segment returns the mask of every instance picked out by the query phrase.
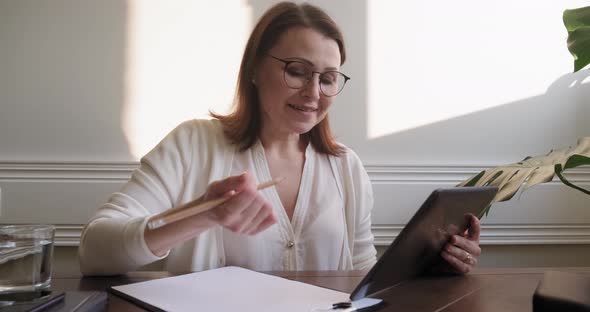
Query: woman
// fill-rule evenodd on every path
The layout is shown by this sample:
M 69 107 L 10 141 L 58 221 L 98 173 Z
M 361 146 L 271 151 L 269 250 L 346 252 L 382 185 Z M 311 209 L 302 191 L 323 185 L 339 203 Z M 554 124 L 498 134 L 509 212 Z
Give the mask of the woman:
M 255 27 L 246 46 L 239 73 L 234 110 L 228 115 L 213 114 L 214 120 L 194 120 L 182 123 L 145 156 L 127 184 L 100 208 L 84 230 L 80 248 L 81 271 L 85 274 L 116 274 L 134 270 L 143 265 L 165 258 L 165 269 L 172 271 L 198 271 L 229 265 L 235 265 L 256 270 L 346 270 L 370 268 L 376 261 L 370 217 L 373 202 L 371 184 L 361 162 L 354 152 L 333 140 L 327 116 L 330 106 L 349 78 L 339 71 L 346 57 L 342 35 L 333 20 L 318 8 L 307 4 L 280 3 L 268 10 Z M 467 272 L 474 266 L 479 252 L 479 223 L 473 218 L 470 233 L 465 237 L 455 236 L 441 254 L 455 271 Z M 153 230 L 145 226 L 151 215 L 179 206 L 196 198 L 204 201 L 229 196 L 227 201 L 211 210 Z M 285 177 L 284 181 L 272 188 L 256 192 L 256 185 L 273 177 Z

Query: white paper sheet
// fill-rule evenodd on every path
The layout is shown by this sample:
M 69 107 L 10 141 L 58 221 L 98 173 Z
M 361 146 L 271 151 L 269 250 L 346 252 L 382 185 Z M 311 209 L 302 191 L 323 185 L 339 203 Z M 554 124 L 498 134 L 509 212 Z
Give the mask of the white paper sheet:
M 315 310 L 328 309 L 335 303 L 349 300 L 349 294 L 261 273 L 237 267 L 226 267 L 212 270 L 172 277 L 113 287 L 113 288 L 151 305 L 167 311 L 215 311 L 224 312 L 228 311 L 255 312 L 267 311 L 298 312 L 311 312 Z

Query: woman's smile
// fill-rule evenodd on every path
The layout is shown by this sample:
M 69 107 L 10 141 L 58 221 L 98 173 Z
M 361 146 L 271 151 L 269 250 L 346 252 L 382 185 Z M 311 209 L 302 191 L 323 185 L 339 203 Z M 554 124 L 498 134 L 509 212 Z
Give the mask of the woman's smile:
M 317 108 L 313 106 L 297 105 L 292 104 L 288 104 L 288 106 L 296 110 L 303 112 L 315 112 L 319 110 Z

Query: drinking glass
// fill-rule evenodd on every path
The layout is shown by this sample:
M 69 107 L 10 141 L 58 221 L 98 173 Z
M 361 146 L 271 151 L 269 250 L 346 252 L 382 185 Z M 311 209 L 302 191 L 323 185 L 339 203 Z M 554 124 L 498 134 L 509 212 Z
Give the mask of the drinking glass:
M 49 289 L 51 283 L 52 263 L 55 227 L 51 225 L 0 225 L 0 295 L 31 292 L 41 292 Z

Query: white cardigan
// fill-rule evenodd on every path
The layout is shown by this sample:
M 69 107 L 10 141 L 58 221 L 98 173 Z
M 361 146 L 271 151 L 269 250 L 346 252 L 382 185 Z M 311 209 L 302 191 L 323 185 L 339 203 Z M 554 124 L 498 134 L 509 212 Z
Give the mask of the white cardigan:
M 202 195 L 210 183 L 228 177 L 237 148 L 225 138 L 219 120 L 191 120 L 181 124 L 169 134 L 141 160 L 140 167 L 135 170 L 129 182 L 123 186 L 122 190 L 113 194 L 107 203 L 101 206 L 83 230 L 79 251 L 81 271 L 86 275 L 117 274 L 135 270 L 140 266 L 165 258 L 165 270 L 180 272 L 206 270 L 224 266 L 226 261 L 223 243 L 223 228 L 217 227 L 209 230 L 173 249 L 162 257 L 155 256 L 146 245 L 143 235 L 147 221 L 151 215 L 178 206 Z M 373 200 L 371 184 L 359 158 L 353 151 L 345 147 L 345 154 L 340 157 L 329 157 L 330 162 L 340 194 L 344 200 L 345 232 L 340 260 L 337 270 L 364 269 L 374 265 L 376 258 L 370 219 Z

